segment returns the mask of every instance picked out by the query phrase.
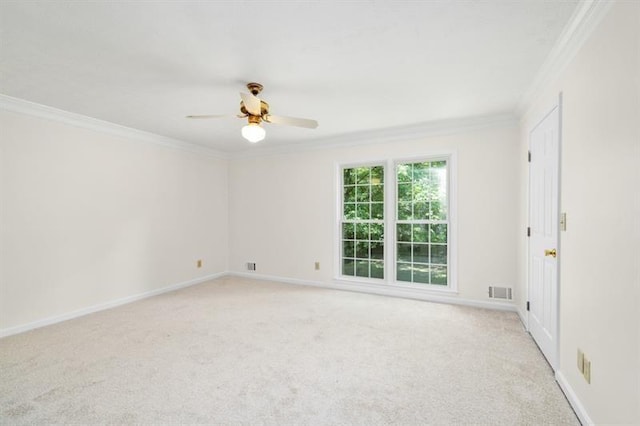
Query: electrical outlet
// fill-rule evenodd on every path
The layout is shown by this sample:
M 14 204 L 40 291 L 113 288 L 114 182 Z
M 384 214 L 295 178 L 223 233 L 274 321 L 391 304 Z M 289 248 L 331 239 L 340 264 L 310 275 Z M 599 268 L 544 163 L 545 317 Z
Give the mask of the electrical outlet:
M 587 383 L 590 384 L 591 380 L 591 362 L 587 359 L 585 357 L 584 362 L 584 364 L 583 375 Z
M 584 356 L 583 352 L 579 349 L 577 351 L 577 367 L 581 374 L 584 374 Z
M 315 264 L 315 270 L 319 270 L 320 268 L 320 262 L 316 261 Z
M 196 263 L 197 263 L 197 268 L 201 268 L 202 266 L 202 259 L 198 259 Z
M 254 262 L 247 262 L 247 270 L 252 271 L 256 271 L 256 263 Z

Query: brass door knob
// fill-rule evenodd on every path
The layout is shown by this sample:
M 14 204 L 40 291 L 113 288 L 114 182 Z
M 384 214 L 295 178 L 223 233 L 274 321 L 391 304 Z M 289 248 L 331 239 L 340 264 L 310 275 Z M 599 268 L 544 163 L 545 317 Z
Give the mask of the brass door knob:
M 557 254 L 555 247 L 554 249 L 545 249 L 545 256 L 550 256 L 556 258 Z

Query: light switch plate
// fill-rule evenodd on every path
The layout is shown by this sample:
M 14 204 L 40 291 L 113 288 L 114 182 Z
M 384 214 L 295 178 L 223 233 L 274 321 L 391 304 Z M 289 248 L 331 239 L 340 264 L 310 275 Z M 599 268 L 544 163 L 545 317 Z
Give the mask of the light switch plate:
M 583 374 L 586 381 L 590 384 L 591 380 L 591 363 L 589 360 L 585 359 L 584 362 L 584 369 Z
M 579 349 L 577 351 L 577 366 L 579 371 L 583 374 L 584 374 L 584 356 L 583 352 Z

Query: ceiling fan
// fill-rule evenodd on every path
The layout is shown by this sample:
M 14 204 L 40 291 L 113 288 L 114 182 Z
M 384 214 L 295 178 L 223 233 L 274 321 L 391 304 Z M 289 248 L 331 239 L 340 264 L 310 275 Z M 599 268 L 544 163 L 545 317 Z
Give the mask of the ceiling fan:
M 253 143 L 259 142 L 265 138 L 266 132 L 260 123 L 264 122 L 273 124 L 294 126 L 314 129 L 318 126 L 318 122 L 314 120 L 308 119 L 278 116 L 269 113 L 269 104 L 256 96 L 263 90 L 263 86 L 258 83 L 252 82 L 245 85 L 251 94 L 241 92 L 240 113 L 235 117 L 242 118 L 247 118 L 248 124 L 242 128 L 242 136 L 250 142 Z M 185 118 L 196 119 L 204 119 L 228 117 L 230 115 L 189 115 Z

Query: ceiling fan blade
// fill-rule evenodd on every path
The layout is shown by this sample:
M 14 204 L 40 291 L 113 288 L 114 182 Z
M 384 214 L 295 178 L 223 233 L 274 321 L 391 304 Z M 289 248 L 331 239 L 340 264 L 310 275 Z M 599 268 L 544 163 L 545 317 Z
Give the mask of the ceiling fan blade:
M 261 116 L 261 104 L 260 99 L 253 95 L 241 92 L 240 95 L 242 99 L 244 105 L 247 111 L 252 115 Z
M 263 118 L 266 122 L 274 124 L 294 126 L 314 129 L 318 127 L 318 122 L 315 120 L 299 118 L 289 117 L 276 116 L 272 115 L 267 115 Z
M 195 119 L 204 119 L 219 118 L 236 117 L 236 115 L 224 114 L 214 114 L 210 115 L 189 115 L 184 118 Z

